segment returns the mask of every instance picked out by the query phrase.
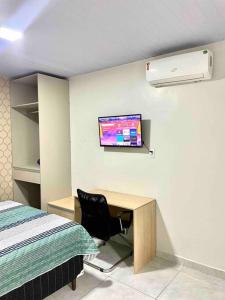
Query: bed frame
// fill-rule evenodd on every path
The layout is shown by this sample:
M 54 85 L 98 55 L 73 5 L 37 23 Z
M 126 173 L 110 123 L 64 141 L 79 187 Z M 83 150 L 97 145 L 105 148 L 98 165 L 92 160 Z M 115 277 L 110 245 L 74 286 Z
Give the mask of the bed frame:
M 1 297 L 0 296 L 0 300 L 27 300 L 25 299 L 34 300 L 41 300 L 52 294 L 67 284 L 71 283 L 72 287 L 72 291 L 76 289 L 76 279 L 77 277 L 83 269 L 83 256 L 77 256 L 48 272 L 28 282 L 22 286 L 16 289 Z

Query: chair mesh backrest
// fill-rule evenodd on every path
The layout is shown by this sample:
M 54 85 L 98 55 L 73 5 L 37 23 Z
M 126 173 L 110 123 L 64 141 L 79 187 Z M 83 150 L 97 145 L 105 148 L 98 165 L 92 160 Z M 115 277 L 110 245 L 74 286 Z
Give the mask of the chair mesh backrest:
M 99 194 L 95 194 L 87 193 L 79 189 L 77 190 L 78 198 L 80 203 L 82 215 L 81 223 L 84 228 L 88 231 L 90 235 L 106 241 L 110 238 L 110 215 L 108 205 L 105 196 Z

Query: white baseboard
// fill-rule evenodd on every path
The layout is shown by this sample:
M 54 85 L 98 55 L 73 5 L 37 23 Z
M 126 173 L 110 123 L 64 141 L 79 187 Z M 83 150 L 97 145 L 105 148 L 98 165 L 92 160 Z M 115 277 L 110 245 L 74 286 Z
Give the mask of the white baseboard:
M 220 278 L 225 280 L 225 271 L 204 265 L 185 258 L 178 256 L 170 254 L 160 251 L 157 250 L 156 255 L 157 256 L 169 261 L 180 264 L 185 267 L 193 268 L 194 269 L 202 272 L 206 274 Z

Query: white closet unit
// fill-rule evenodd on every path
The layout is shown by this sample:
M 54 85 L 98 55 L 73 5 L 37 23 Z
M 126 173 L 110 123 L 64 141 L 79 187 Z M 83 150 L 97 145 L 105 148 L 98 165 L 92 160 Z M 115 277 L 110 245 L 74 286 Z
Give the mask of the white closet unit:
M 62 198 L 71 195 L 70 131 L 69 112 L 69 88 L 67 80 L 41 74 L 38 73 L 20 78 L 11 81 L 11 110 L 12 132 L 13 164 L 13 180 L 14 200 L 39 208 L 47 209 L 47 203 L 53 200 Z M 40 165 L 36 162 L 40 159 Z

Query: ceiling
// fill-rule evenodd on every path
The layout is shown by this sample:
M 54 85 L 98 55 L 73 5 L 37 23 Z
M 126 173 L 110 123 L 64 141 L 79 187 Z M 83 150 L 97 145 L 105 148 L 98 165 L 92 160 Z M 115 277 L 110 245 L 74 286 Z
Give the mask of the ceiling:
M 24 38 L 12 43 L 0 39 L 0 73 L 7 76 L 12 77 L 36 71 L 40 71 L 67 77 L 77 74 L 85 73 L 130 62 L 173 51 L 218 41 L 225 39 L 225 0 L 37 0 L 0 0 L 0 26 L 6 26 L 24 31 Z

